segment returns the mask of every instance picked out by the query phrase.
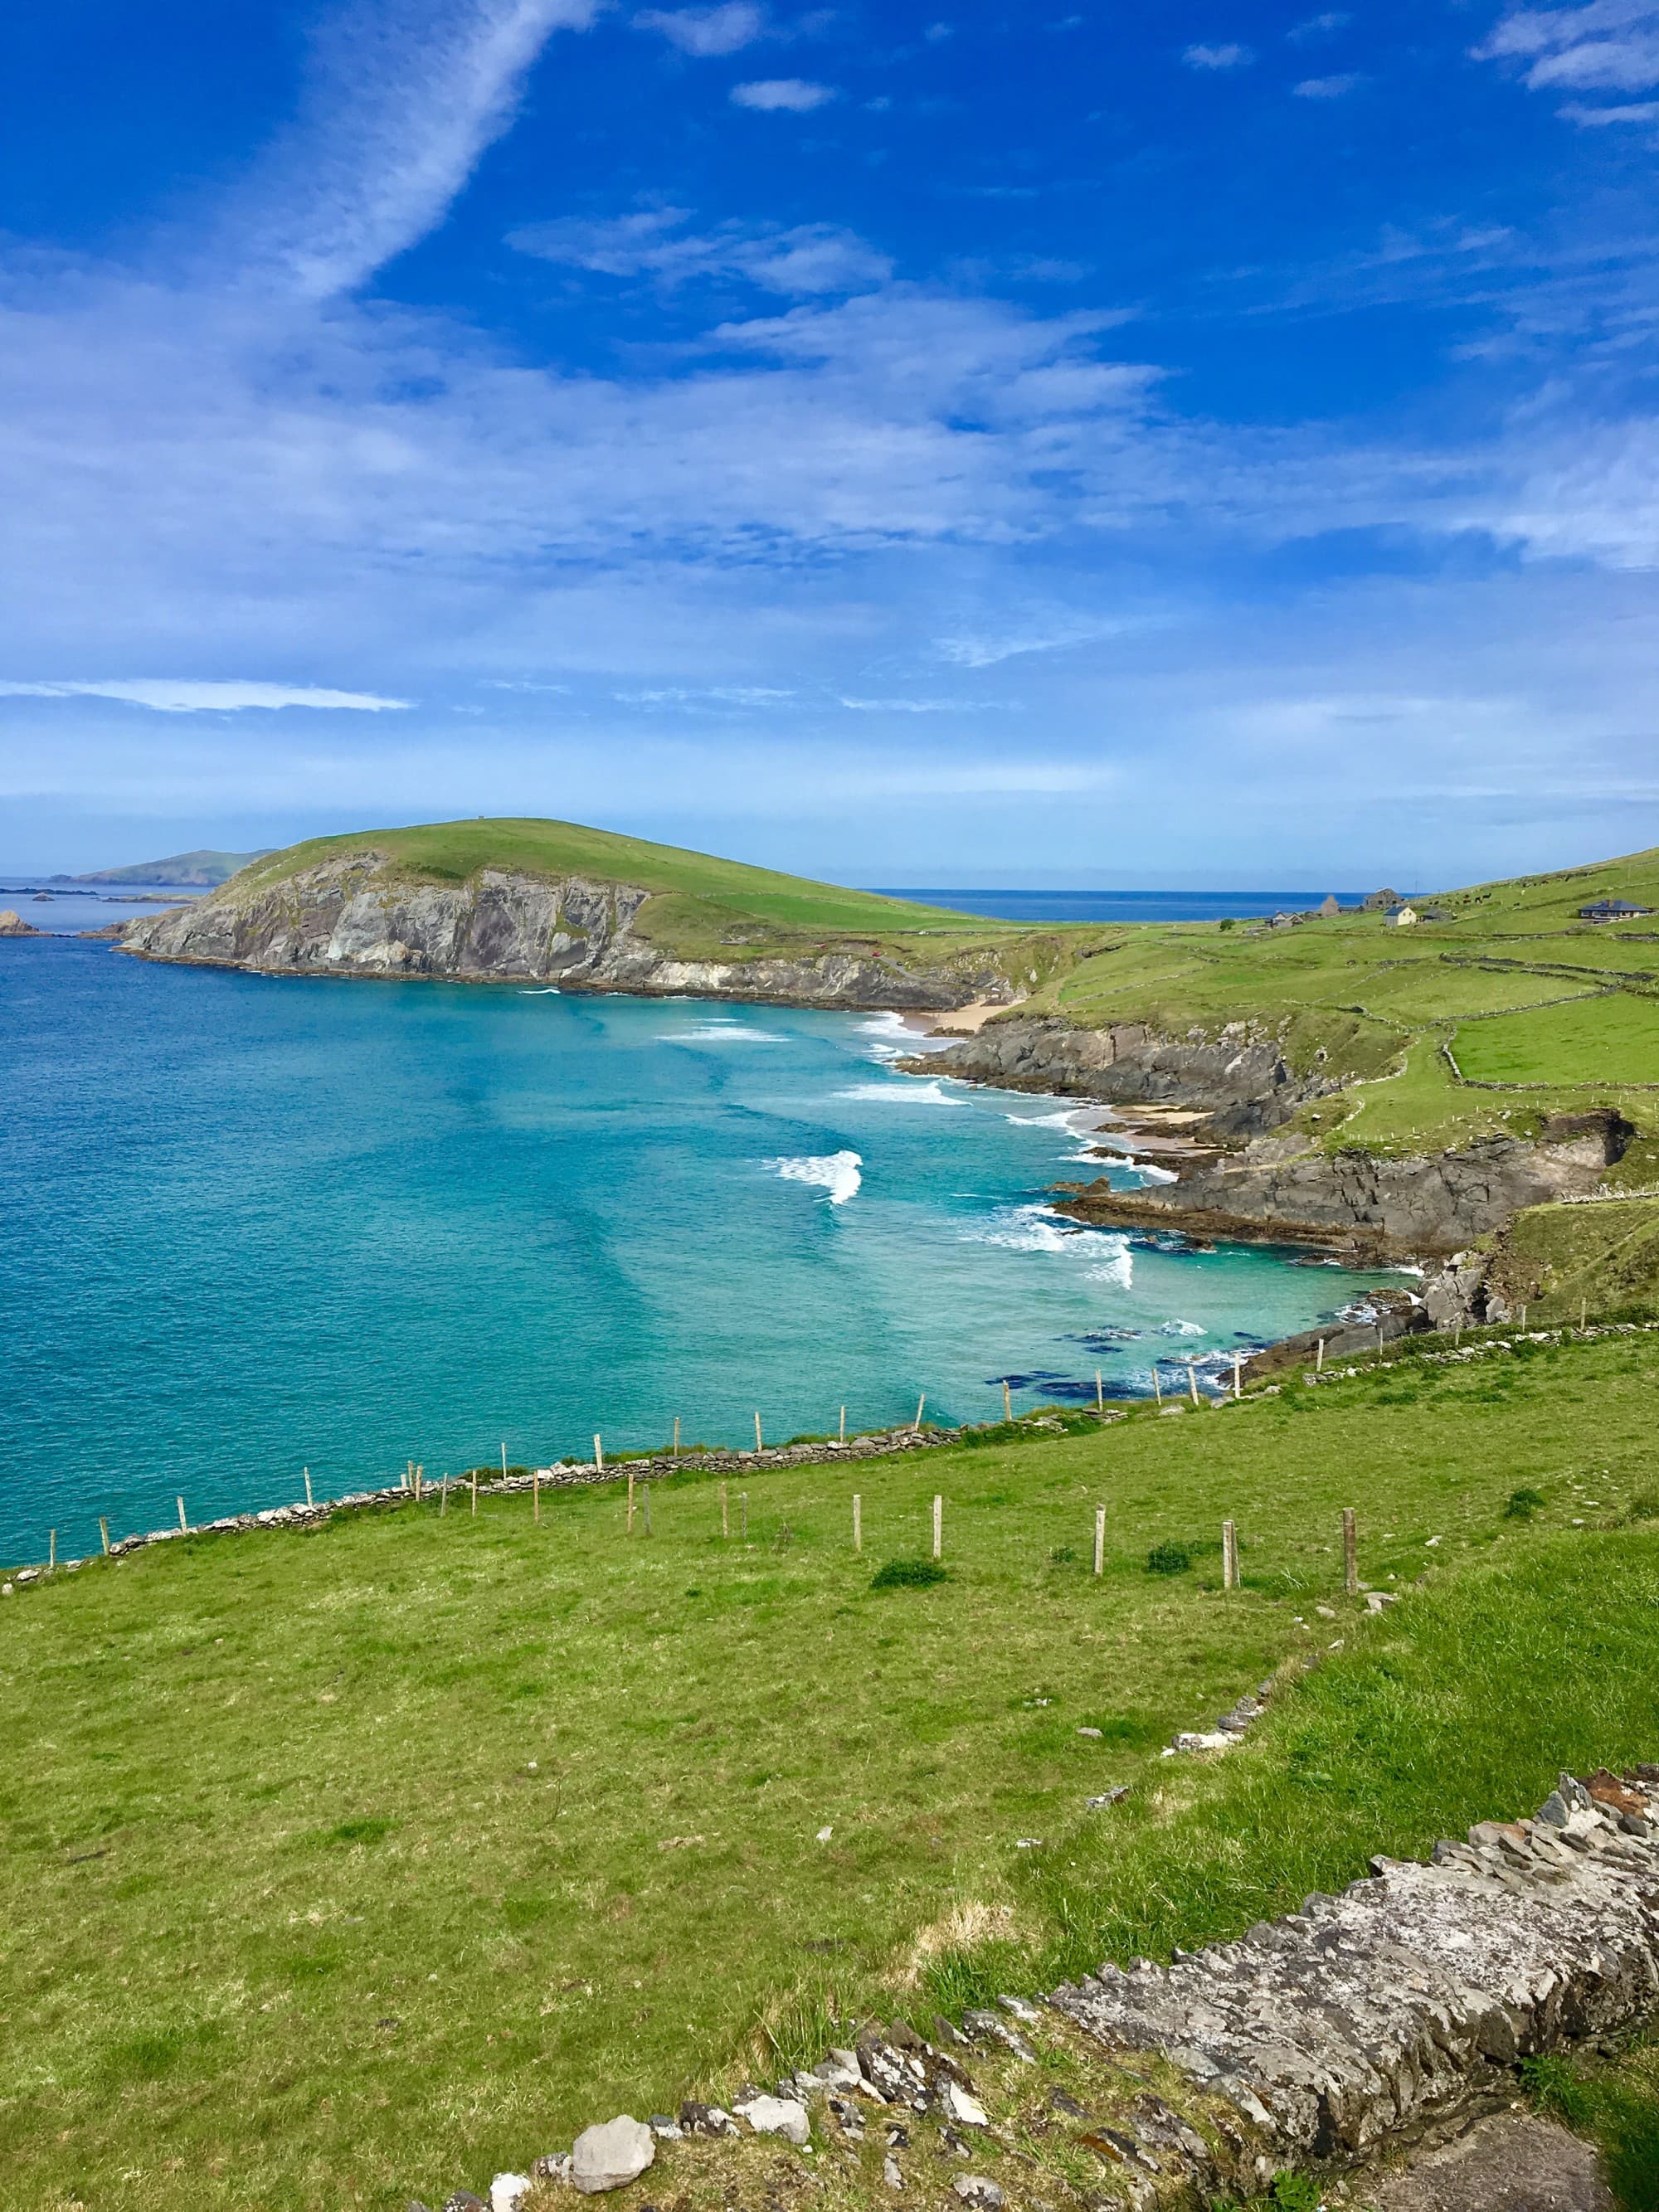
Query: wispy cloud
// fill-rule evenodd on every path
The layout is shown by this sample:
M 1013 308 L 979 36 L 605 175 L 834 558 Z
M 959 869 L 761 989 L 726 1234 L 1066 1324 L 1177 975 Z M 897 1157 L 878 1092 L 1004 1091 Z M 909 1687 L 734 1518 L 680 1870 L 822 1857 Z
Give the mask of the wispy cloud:
M 691 211 L 669 206 L 597 219 L 569 217 L 520 228 L 507 240 L 515 249 L 553 263 L 623 278 L 643 277 L 668 287 L 709 278 L 737 278 L 782 295 L 799 296 L 857 290 L 881 284 L 892 276 L 892 263 L 854 234 L 827 224 L 759 231 L 731 222 L 707 234 L 687 230 Z
M 409 709 L 412 702 L 372 694 L 252 681 L 143 678 L 113 680 L 0 681 L 0 696 L 39 698 L 92 697 L 107 699 L 166 713 L 300 708 L 374 712 Z
M 836 89 L 820 82 L 795 78 L 750 81 L 736 85 L 731 91 L 730 99 L 736 104 L 755 111 L 804 112 L 812 111 L 838 98 Z
M 1294 26 L 1285 35 L 1292 43 L 1304 43 L 1328 35 L 1346 27 L 1353 20 L 1350 12 L 1344 10 L 1329 10 L 1316 15 Z
M 1595 108 L 1576 102 L 1568 102 L 1559 112 L 1563 118 L 1581 125 L 1591 127 L 1608 125 L 1646 125 L 1659 122 L 1659 102 L 1650 101 Z
M 919 697 L 867 697 L 844 695 L 839 698 L 840 706 L 854 712 L 911 714 L 994 713 L 1001 714 L 1017 710 L 1013 703 L 1005 700 L 985 701 Z
M 1532 88 L 1638 90 L 1659 83 L 1659 6 L 1655 0 L 1593 0 L 1586 6 L 1548 9 L 1512 9 L 1502 17 L 1485 42 L 1473 51 L 1476 58 L 1525 62 L 1525 82 Z
M 724 56 L 738 51 L 768 34 L 769 25 L 765 9 L 749 0 L 725 0 L 723 4 L 673 9 L 647 9 L 634 15 L 635 27 L 658 32 L 682 52 L 700 58 Z
M 308 90 L 300 118 L 277 141 L 234 204 L 213 244 L 249 277 L 275 280 L 319 301 L 353 289 L 433 227 L 465 183 L 483 152 L 510 123 L 523 77 L 555 29 L 591 27 L 603 0 L 366 0 L 332 21 L 316 41 Z
M 1227 71 L 1251 65 L 1256 58 L 1254 49 L 1238 42 L 1220 44 L 1193 44 L 1185 48 L 1182 58 L 1189 68 L 1206 71 Z
M 1364 81 L 1358 73 L 1349 72 L 1303 80 L 1292 87 L 1293 96 L 1309 100 L 1328 100 L 1340 99 L 1354 90 Z

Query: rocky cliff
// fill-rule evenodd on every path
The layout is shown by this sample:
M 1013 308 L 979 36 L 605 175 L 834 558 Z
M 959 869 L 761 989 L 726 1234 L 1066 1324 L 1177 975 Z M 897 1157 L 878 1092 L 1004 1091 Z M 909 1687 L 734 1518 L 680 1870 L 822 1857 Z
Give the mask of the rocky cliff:
M 1084 1030 L 1053 1018 L 1025 1018 L 1016 1015 L 999 1017 L 969 1040 L 928 1057 L 927 1070 L 1004 1087 L 1127 1103 L 1169 1103 L 1205 1110 L 1211 1133 L 1221 1137 L 1249 1136 L 1273 1129 L 1305 1103 L 1338 1087 L 1320 1072 L 1298 1076 L 1287 1064 L 1278 1040 L 1241 1022 L 1230 1024 L 1212 1041 L 1197 1031 L 1183 1038 L 1164 1035 L 1138 1023 Z
M 1173 1227 L 1206 1236 L 1279 1237 L 1345 1246 L 1357 1256 L 1440 1255 L 1459 1250 L 1497 1230 L 1523 1208 L 1594 1191 L 1622 1148 L 1618 1124 L 1608 1115 L 1592 1128 L 1563 1132 L 1533 1143 L 1498 1137 L 1434 1155 L 1394 1157 L 1350 1150 L 1330 1155 L 1314 1151 L 1276 1161 L 1259 1155 L 1281 1148 L 1272 1142 L 1184 1170 L 1177 1182 L 1124 1194 L 1103 1182 L 1076 1188 L 1063 1209 L 1091 1222 Z
M 683 958 L 650 936 L 652 892 L 637 885 L 569 876 L 547 878 L 486 868 L 460 883 L 424 883 L 391 869 L 386 855 L 361 848 L 265 886 L 231 884 L 198 902 L 129 925 L 123 949 L 150 958 L 233 966 L 264 973 L 538 982 L 562 988 L 649 994 L 692 994 L 856 1008 L 949 1009 L 981 999 L 1011 1000 L 1013 989 L 989 953 L 976 951 L 928 961 L 921 947 L 914 959 L 857 943 L 732 950 L 730 958 Z

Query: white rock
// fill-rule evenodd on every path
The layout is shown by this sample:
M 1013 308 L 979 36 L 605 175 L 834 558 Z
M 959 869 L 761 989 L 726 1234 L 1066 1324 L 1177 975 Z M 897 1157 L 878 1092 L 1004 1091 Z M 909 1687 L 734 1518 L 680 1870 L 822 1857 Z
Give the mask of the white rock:
M 941 2093 L 941 2101 L 949 2117 L 958 2124 L 981 2128 L 988 2126 L 988 2116 L 981 2104 L 959 2084 L 947 2080 Z
M 1005 2202 L 1004 2192 L 999 2185 L 988 2178 L 972 2175 L 960 2175 L 952 2179 L 951 2189 L 964 2203 L 977 2209 L 977 2212 L 999 2212 Z
M 825 1843 L 831 1839 L 833 1831 L 831 1826 L 825 1826 L 817 1832 L 816 1840 L 821 1843 Z
M 571 2181 L 581 2193 L 600 2193 L 627 2185 L 653 2163 L 656 2146 L 649 2127 L 624 2114 L 605 2124 L 590 2126 L 577 2137 L 572 2150 Z
M 883 2168 L 883 2179 L 886 2185 L 896 2191 L 902 2190 L 904 2186 L 902 2176 L 895 2159 L 890 2154 L 884 2159 Z
M 823 2087 L 855 2089 L 860 2086 L 862 2076 L 856 2054 L 848 2049 L 832 2048 L 826 2057 L 813 2069 L 813 2076 Z
M 531 2177 L 506 2172 L 495 2176 L 490 2187 L 490 2212 L 518 2212 L 523 2199 L 532 2185 Z
M 810 2142 L 810 2122 L 805 2106 L 796 2100 L 763 2094 L 733 2106 L 756 2134 L 780 2135 L 799 2148 Z

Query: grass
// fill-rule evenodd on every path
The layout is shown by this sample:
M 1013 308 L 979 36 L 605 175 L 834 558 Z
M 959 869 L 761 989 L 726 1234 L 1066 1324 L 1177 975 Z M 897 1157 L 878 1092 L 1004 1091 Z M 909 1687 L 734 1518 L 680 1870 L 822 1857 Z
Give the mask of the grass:
M 927 2009 L 1240 1928 L 1480 1816 L 1529 1808 L 1563 1765 L 1652 1756 L 1659 1687 L 1659 1528 L 1644 1516 L 1659 1345 L 1642 1335 L 1446 1369 L 1418 1362 L 1219 1411 L 1129 1419 L 847 1470 L 816 1467 L 750 1476 L 750 1544 L 721 1543 L 714 1488 L 689 1473 L 658 1490 L 652 1539 L 626 1536 L 619 1495 L 592 1491 L 484 1503 L 477 1518 L 410 1505 L 299 1532 L 184 1540 L 20 1591 L 0 1604 L 0 1674 L 10 1754 L 0 1781 L 0 2205 L 119 2212 L 404 2205 L 564 2143 L 586 2121 L 815 2056 L 867 2008 Z M 1158 1748 L 1281 1665 L 1342 1639 L 1225 1763 L 1164 1763 Z M 1412 1595 L 1378 1622 L 1341 1598 L 1339 1510 L 1358 1495 L 1364 1578 Z M 926 1550 L 933 1492 L 945 1495 L 945 1581 L 872 1589 L 876 1570 Z M 1224 1516 L 1239 1522 L 1245 1589 L 1222 1595 L 1218 1536 Z M 1095 1503 L 1108 1507 L 1106 1573 L 1090 1572 Z M 865 1556 L 849 1547 L 854 1485 L 864 1490 Z M 1185 1572 L 1147 1572 L 1158 1547 L 1186 1550 Z M 1103 1815 L 1082 1800 L 1123 1781 L 1131 1795 Z M 1518 1487 L 1544 1500 L 1524 1519 L 1504 1514 Z

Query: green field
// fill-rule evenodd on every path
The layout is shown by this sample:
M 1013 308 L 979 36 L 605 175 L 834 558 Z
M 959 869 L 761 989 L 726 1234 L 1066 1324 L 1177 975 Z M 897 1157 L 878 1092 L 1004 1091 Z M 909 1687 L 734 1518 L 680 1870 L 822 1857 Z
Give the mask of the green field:
M 340 1517 L 317 1530 L 190 1539 L 21 1589 L 0 1602 L 0 1674 L 10 1752 L 0 1780 L 0 2205 L 116 2212 L 428 2203 L 568 2141 L 585 2123 L 818 2055 L 847 2014 L 896 2008 L 917 2014 L 1243 1925 L 1361 1873 L 1370 1851 L 1419 1850 L 1476 1817 L 1529 1808 L 1564 1765 L 1654 1757 L 1659 1705 L 1659 1528 L 1650 1447 L 1659 1339 L 1642 1334 L 1449 1369 L 1421 1362 L 1213 1412 L 1133 1417 L 864 1465 L 752 1474 L 748 1542 L 721 1540 L 714 1485 L 689 1472 L 656 1491 L 649 1538 L 611 1490 L 503 1499 L 441 1518 L 433 1504 Z M 1173 1730 L 1203 1724 L 1271 1670 L 1341 1638 L 1342 1648 L 1280 1700 L 1243 1749 L 1218 1765 L 1159 1759 Z M 1378 1622 L 1340 1595 L 1339 1515 L 1360 1506 L 1364 1579 L 1407 1595 Z M 925 1552 L 933 1492 L 944 1495 L 947 1580 L 932 1588 L 872 1589 L 879 1563 Z M 1240 1523 L 1246 1588 L 1219 1591 L 1219 1522 Z M 1105 1574 L 1089 1571 L 1095 1504 L 1107 1507 Z M 1149 1550 L 1188 1547 L 1185 1571 L 1149 1573 Z M 1132 1795 L 1105 1814 L 1082 1802 L 1121 1781 Z M 853 1490 L 864 1494 L 865 1555 L 849 1543 Z M 1504 1514 L 1517 1487 L 1546 1499 L 1532 1519 Z

